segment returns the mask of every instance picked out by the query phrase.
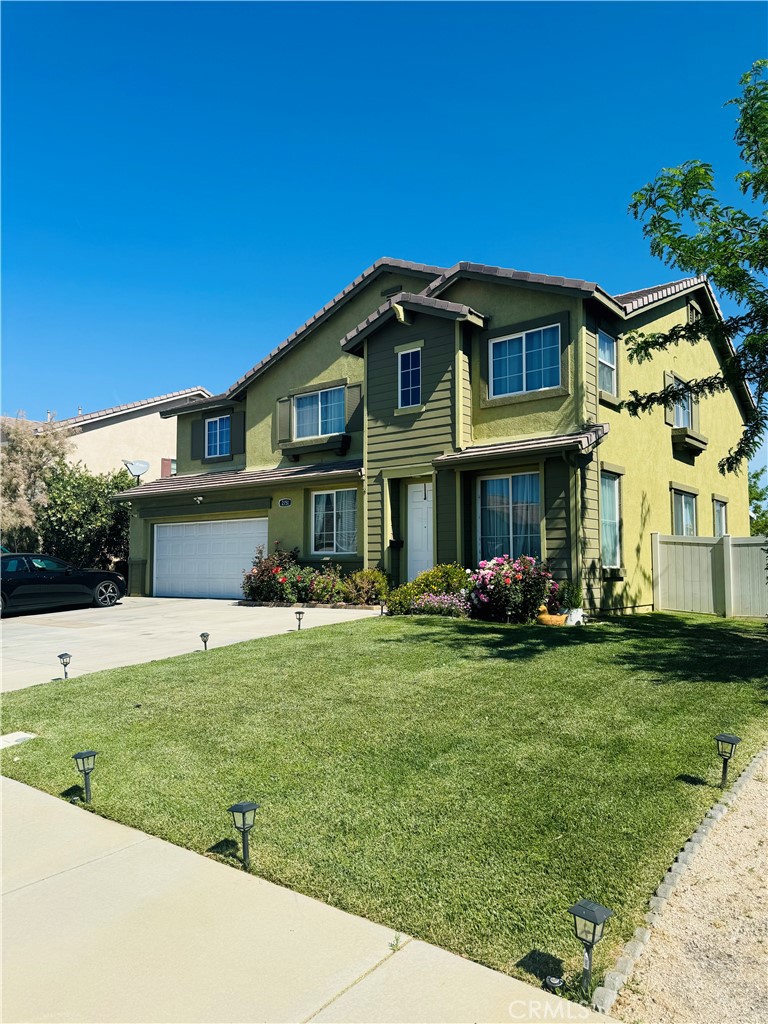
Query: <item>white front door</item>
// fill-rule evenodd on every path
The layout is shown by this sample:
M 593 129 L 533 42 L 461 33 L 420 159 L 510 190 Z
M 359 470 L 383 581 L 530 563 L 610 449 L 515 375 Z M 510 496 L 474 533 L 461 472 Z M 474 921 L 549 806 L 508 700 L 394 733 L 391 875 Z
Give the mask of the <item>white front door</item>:
M 433 512 L 432 483 L 408 484 L 407 523 L 408 550 L 407 557 L 408 580 L 412 580 L 420 573 L 433 567 Z

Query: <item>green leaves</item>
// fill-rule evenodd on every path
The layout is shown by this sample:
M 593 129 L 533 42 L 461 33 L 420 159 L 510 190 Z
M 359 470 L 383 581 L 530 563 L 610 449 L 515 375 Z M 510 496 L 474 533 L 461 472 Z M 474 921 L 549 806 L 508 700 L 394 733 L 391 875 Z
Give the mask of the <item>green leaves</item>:
M 713 166 L 694 158 L 676 167 L 663 169 L 655 179 L 633 194 L 629 210 L 642 225 L 654 256 L 690 275 L 706 275 L 714 287 L 734 300 L 743 310 L 733 317 L 708 316 L 695 323 L 673 327 L 669 331 L 646 334 L 631 332 L 627 337 L 630 360 L 641 362 L 684 341 L 693 345 L 707 337 L 723 356 L 720 373 L 655 393 L 640 394 L 634 390 L 625 405 L 634 416 L 659 405 L 668 408 L 685 393 L 695 398 L 747 385 L 755 401 L 755 409 L 746 416 L 742 437 L 720 464 L 721 472 L 733 471 L 756 452 L 768 422 L 768 288 L 764 277 L 768 262 L 768 223 L 764 210 L 753 212 L 725 205 L 716 198 Z M 741 78 L 742 95 L 727 102 L 739 108 L 735 138 L 747 168 L 736 177 L 742 192 L 755 200 L 768 198 L 768 61 L 760 60 Z

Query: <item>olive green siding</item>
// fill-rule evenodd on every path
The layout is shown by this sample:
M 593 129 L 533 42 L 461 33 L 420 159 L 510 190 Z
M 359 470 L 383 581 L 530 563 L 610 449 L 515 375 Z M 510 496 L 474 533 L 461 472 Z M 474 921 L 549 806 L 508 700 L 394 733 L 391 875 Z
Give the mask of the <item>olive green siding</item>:
M 545 545 L 546 555 L 553 573 L 559 579 L 570 578 L 572 561 L 572 534 L 570 518 L 571 504 L 571 481 L 574 471 L 563 459 L 549 459 L 544 462 L 544 480 L 543 509 L 545 525 Z
M 457 544 L 457 518 L 458 514 L 456 484 L 456 474 L 452 471 L 441 471 L 436 474 L 433 496 L 435 515 L 436 562 L 440 564 L 458 561 L 459 555 Z

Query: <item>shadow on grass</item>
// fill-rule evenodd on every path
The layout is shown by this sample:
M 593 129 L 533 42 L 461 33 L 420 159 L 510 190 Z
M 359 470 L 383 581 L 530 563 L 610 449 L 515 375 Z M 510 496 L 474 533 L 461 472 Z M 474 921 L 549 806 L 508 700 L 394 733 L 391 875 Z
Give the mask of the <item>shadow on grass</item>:
M 550 628 L 534 625 L 509 625 L 451 620 L 451 626 L 434 627 L 431 619 L 415 616 L 412 621 L 419 623 L 418 642 L 450 649 L 460 657 L 474 657 L 473 645 L 480 644 L 489 655 L 513 662 L 531 659 L 548 651 L 578 647 L 587 652 L 611 645 L 617 648 L 612 654 L 618 667 L 653 677 L 653 686 L 693 682 L 759 684 L 762 689 L 768 689 L 766 662 L 768 658 L 768 634 L 745 627 L 737 621 L 718 619 L 691 621 L 665 612 L 600 620 L 584 627 Z M 383 643 L 401 643 L 400 638 L 388 641 L 381 638 Z
M 675 776 L 675 781 L 679 781 L 691 786 L 702 786 L 715 789 L 717 787 L 714 786 L 705 779 L 699 776 L 682 773 Z
M 85 795 L 83 786 L 75 784 L 58 794 L 63 798 L 71 801 L 76 799 L 83 800 Z
M 550 976 L 561 977 L 563 974 L 564 964 L 561 959 L 541 950 L 533 949 L 514 964 L 543 982 Z
M 219 856 L 235 860 L 239 860 L 240 854 L 240 849 L 237 842 L 230 838 L 226 838 L 219 841 L 208 848 L 206 852 L 218 855 Z

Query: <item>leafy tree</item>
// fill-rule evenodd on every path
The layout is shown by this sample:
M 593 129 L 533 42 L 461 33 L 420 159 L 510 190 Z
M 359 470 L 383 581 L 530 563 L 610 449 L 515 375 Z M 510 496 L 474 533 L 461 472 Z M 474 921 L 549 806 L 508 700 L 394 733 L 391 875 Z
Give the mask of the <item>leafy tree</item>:
M 94 475 L 81 465 L 69 465 L 61 461 L 47 472 L 47 503 L 38 508 L 37 526 L 44 551 L 85 567 L 109 568 L 113 560 L 126 559 L 128 554 L 129 509 L 110 500 L 113 495 L 134 485 L 134 480 L 125 469 L 107 474 Z
M 673 384 L 658 392 L 643 394 L 632 390 L 624 405 L 634 416 L 658 406 L 669 408 L 686 395 L 698 398 L 719 393 L 746 381 L 755 399 L 756 409 L 749 415 L 739 442 L 720 463 L 721 472 L 733 471 L 756 453 L 768 421 L 768 292 L 765 275 L 768 264 L 768 222 L 764 208 L 758 209 L 768 198 L 768 60 L 760 60 L 741 78 L 742 94 L 727 102 L 738 107 L 735 137 L 745 169 L 735 177 L 742 194 L 751 200 L 752 212 L 724 204 L 716 198 L 712 165 L 693 159 L 675 168 L 665 169 L 651 182 L 634 194 L 629 209 L 644 224 L 643 231 L 655 256 L 691 275 L 706 274 L 715 287 L 735 301 L 739 313 L 723 320 L 713 315 L 657 333 L 630 332 L 626 339 L 630 358 L 639 362 L 682 342 L 694 344 L 708 337 L 720 351 L 733 352 L 723 358 L 719 372 L 687 382 Z
M 750 529 L 753 536 L 768 536 L 768 483 L 763 484 L 762 478 L 766 471 L 765 467 L 749 472 Z
M 47 503 L 47 475 L 51 468 L 65 458 L 72 448 L 71 436 L 75 431 L 62 429 L 51 423 L 31 424 L 22 415 L 15 419 L 5 418 L 2 424 L 3 443 L 0 449 L 0 495 L 2 499 L 2 516 L 0 523 L 4 545 L 14 550 L 39 550 L 39 543 L 37 524 L 38 510 Z

